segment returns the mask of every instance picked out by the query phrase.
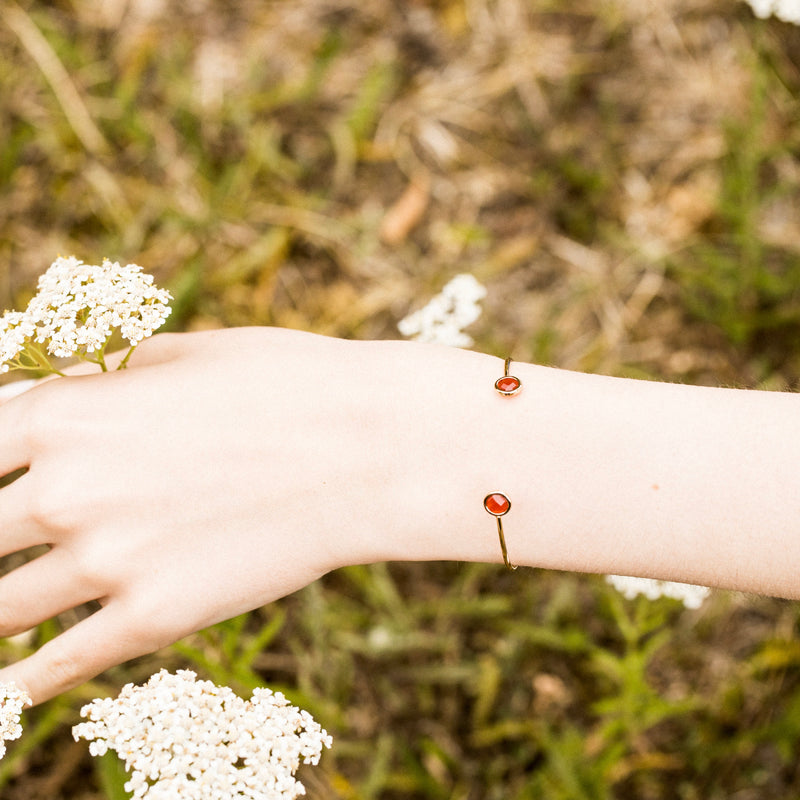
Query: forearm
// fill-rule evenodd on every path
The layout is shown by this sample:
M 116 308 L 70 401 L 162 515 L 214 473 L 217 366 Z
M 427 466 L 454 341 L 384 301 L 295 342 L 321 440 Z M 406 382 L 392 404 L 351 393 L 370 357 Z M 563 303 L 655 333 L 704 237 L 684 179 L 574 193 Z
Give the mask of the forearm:
M 800 596 L 800 443 L 797 396 L 621 380 L 512 363 L 524 387 L 517 397 L 502 397 L 492 388 L 504 362 L 487 355 L 411 342 L 353 342 L 279 329 L 253 328 L 159 336 L 142 343 L 124 372 L 54 380 L 0 406 L 0 476 L 27 467 L 26 473 L 1 491 L 2 555 L 48 544 L 48 552 L 0 579 L 0 636 L 12 635 L 92 599 L 103 607 L 25 659 L 0 671 L 0 680 L 18 682 L 39 702 L 121 661 L 153 651 L 191 632 L 282 597 L 338 566 L 384 560 L 502 561 L 496 522 L 482 507 L 488 492 L 504 492 L 513 504 L 503 523 L 510 559 L 518 565 L 650 576 L 794 597 Z
M 382 558 L 501 561 L 496 522 L 481 505 L 489 491 L 503 491 L 513 504 L 503 523 L 511 560 L 516 564 L 591 572 L 609 572 L 671 579 L 785 596 L 800 596 L 800 432 L 800 398 L 790 394 L 696 387 L 587 375 L 512 362 L 512 373 L 521 378 L 524 390 L 516 397 L 501 397 L 492 387 L 504 364 L 494 357 L 433 346 L 381 343 L 392 366 L 392 393 L 382 395 L 397 423 L 397 433 L 384 444 L 394 455 L 391 495 L 400 510 L 384 509 L 384 520 L 399 520 L 377 535 Z

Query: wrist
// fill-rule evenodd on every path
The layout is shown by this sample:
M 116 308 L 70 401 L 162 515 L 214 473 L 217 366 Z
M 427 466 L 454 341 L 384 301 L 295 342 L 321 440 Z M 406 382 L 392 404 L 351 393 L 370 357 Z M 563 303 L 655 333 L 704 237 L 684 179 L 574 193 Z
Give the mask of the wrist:
M 356 536 L 354 558 L 361 563 L 389 560 L 433 560 L 502 561 L 495 521 L 485 511 L 481 501 L 504 480 L 492 465 L 502 461 L 504 439 L 497 413 L 518 398 L 501 398 L 493 389 L 494 380 L 503 374 L 503 362 L 493 356 L 442 346 L 400 341 L 369 342 L 374 356 L 370 380 L 371 423 L 358 434 L 371 465 L 365 496 L 369 496 L 370 511 Z

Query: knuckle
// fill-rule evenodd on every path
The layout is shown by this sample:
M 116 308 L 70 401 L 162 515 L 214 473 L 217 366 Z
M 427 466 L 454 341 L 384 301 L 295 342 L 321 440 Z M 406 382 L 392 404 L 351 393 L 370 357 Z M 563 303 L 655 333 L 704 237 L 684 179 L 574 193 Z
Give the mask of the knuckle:
M 56 380 L 47 380 L 24 393 L 18 400 L 17 411 L 13 422 L 23 442 L 33 457 L 51 449 L 54 443 L 60 442 L 62 437 L 69 434 L 81 418 L 85 416 L 80 409 L 85 408 L 71 378 L 60 378 Z
M 12 636 L 20 631 L 19 626 L 16 620 L 16 615 L 13 609 L 7 604 L 0 604 L 0 636 L 5 637 Z
M 23 512 L 26 519 L 41 529 L 50 529 L 50 522 L 49 507 L 44 501 L 43 495 L 32 486 L 30 486 L 30 491 L 25 499 Z M 29 483 L 33 480 L 31 476 Z
M 51 384 L 47 383 L 30 390 L 21 398 L 18 406 L 19 410 L 14 421 L 17 431 L 25 445 L 32 454 L 40 453 L 47 443 L 50 437 L 53 416 L 47 410 L 51 393 Z
M 83 676 L 80 664 L 68 653 L 63 652 L 59 649 L 54 648 L 47 655 L 47 660 L 44 667 L 45 681 L 58 692 L 65 691 L 82 682 Z
M 50 521 L 48 511 L 38 492 L 34 491 L 29 491 L 27 495 L 20 501 L 20 512 L 26 521 L 39 529 L 46 531 L 50 529 Z
M 74 494 L 67 489 L 66 482 L 47 480 L 34 469 L 28 473 L 28 490 L 26 500 L 25 514 L 28 520 L 42 529 L 57 532 L 61 532 L 71 529 L 74 523 L 72 510 L 74 503 Z
M 143 652 L 151 653 L 170 645 L 180 638 L 180 634 L 176 634 L 176 626 L 170 615 L 166 613 L 163 605 L 157 605 L 144 601 L 136 604 L 128 616 L 128 633 L 134 641 L 138 643 L 139 649 Z
M 108 593 L 113 585 L 113 580 L 104 567 L 102 559 L 98 559 L 96 554 L 84 549 L 77 549 L 67 546 L 66 550 L 69 558 L 68 566 L 70 573 L 70 581 L 82 595 L 103 596 Z

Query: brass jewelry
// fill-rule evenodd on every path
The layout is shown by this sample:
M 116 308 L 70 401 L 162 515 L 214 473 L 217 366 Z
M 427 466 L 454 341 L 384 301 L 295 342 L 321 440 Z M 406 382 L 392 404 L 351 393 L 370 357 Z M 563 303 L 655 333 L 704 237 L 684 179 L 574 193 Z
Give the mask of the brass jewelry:
M 505 566 L 510 570 L 514 570 L 518 567 L 509 561 L 507 550 L 501 519 L 510 510 L 511 506 L 510 500 L 503 493 L 495 492 L 486 496 L 483 501 L 485 510 L 496 518 L 501 550 Z
M 505 358 L 504 376 L 496 380 L 494 386 L 498 393 L 504 396 L 512 396 L 518 394 L 522 388 L 520 379 L 509 374 L 509 366 L 512 358 Z
M 511 509 L 511 503 L 508 497 L 501 492 L 492 492 L 485 497 L 483 503 L 486 511 L 496 518 L 499 538 L 504 564 L 510 570 L 514 570 L 518 567 L 509 561 L 501 518 Z M 515 376 L 509 374 L 509 366 L 512 358 L 506 358 L 504 364 L 504 375 L 495 381 L 494 387 L 498 393 L 504 396 L 513 396 L 519 393 L 522 387 L 520 379 Z

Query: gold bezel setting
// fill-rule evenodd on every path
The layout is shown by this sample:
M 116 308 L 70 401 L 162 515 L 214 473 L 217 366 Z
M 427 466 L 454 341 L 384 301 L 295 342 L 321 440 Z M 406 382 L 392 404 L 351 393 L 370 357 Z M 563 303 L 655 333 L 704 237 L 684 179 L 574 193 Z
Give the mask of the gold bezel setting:
M 504 375 L 495 381 L 494 387 L 498 393 L 504 396 L 512 396 L 517 394 L 521 391 L 522 385 L 519 378 L 509 374 L 509 367 L 511 359 L 506 357 L 504 367 Z

